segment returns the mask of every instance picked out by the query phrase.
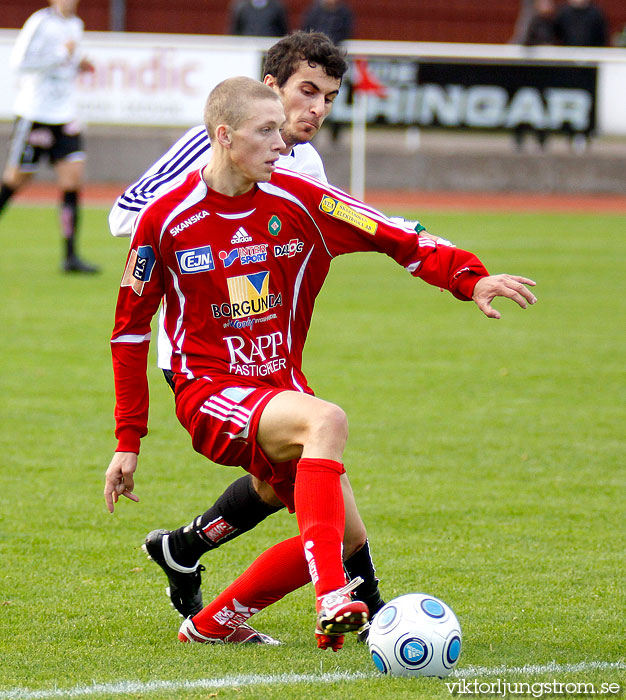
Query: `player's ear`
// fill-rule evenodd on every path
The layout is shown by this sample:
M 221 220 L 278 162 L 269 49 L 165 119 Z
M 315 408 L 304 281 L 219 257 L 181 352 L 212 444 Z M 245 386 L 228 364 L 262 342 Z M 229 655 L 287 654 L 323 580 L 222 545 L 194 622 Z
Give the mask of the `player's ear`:
M 264 84 L 276 91 L 278 91 L 279 87 L 277 81 L 277 80 L 273 75 L 269 74 L 267 74 L 264 78 L 263 80 Z
M 215 133 L 215 137 L 218 143 L 224 147 L 229 149 L 232 144 L 232 137 L 231 130 L 229 126 L 224 124 L 221 124 L 216 127 Z

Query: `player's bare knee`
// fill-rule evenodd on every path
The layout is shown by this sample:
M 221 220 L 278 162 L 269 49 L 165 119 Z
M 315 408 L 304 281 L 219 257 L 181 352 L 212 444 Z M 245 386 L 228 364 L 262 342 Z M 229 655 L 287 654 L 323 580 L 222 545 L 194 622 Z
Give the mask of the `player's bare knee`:
M 343 450 L 347 441 L 348 435 L 348 420 L 344 411 L 338 406 L 329 402 L 320 402 L 320 405 L 315 413 L 310 419 L 309 440 L 318 443 L 331 445 L 339 449 Z

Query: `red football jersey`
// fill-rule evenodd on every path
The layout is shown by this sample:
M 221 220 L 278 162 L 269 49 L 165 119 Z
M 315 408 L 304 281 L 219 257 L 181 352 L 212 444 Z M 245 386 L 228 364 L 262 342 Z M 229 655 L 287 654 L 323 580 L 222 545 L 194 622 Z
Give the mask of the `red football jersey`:
M 474 255 L 446 243 L 421 236 L 331 186 L 289 170 L 277 169 L 268 183 L 261 183 L 242 196 L 228 197 L 207 188 L 199 171 L 192 172 L 183 182 L 151 203 L 143 212 L 137 224 L 119 294 L 112 343 L 116 396 L 116 432 L 119 450 L 139 451 L 139 438 L 147 433 L 148 400 L 147 359 L 151 320 L 163 299 L 165 331 L 172 346 L 172 368 L 178 379 L 210 381 L 216 393 L 228 386 L 266 386 L 311 392 L 301 369 L 302 354 L 316 300 L 334 256 L 357 251 L 385 252 L 415 276 L 450 291 L 459 299 L 470 300 L 476 281 L 489 273 Z

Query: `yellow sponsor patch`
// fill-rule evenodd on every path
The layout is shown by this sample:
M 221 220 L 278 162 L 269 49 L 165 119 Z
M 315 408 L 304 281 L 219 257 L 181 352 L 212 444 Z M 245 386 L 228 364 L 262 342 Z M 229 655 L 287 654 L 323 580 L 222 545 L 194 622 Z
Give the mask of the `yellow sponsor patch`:
M 343 202 L 328 196 L 325 194 L 319 205 L 320 210 L 329 215 L 342 220 L 350 224 L 355 227 L 365 231 L 371 235 L 375 235 L 378 226 L 377 222 L 361 213 Z

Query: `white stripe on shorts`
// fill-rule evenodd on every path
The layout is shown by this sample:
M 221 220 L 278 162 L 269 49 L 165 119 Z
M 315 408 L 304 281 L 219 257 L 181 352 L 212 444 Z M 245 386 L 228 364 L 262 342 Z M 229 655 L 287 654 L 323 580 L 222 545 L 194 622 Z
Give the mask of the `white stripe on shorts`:
M 241 407 L 236 403 L 225 400 L 220 395 L 211 397 L 215 408 L 218 409 L 222 407 L 227 410 L 240 415 L 243 420 L 249 420 L 250 416 L 250 411 Z
M 221 395 L 215 395 L 210 398 L 200 407 L 200 411 L 213 416 L 225 422 L 229 421 L 245 429 L 251 417 L 251 412 L 243 408 L 233 401 L 225 398 Z
M 232 419 L 234 418 L 227 419 L 222 415 L 214 412 L 204 407 L 200 407 L 200 411 L 204 413 L 212 416 L 219 419 L 223 422 L 231 422 L 237 425 L 243 429 L 245 429 L 247 426 L 237 420 Z

